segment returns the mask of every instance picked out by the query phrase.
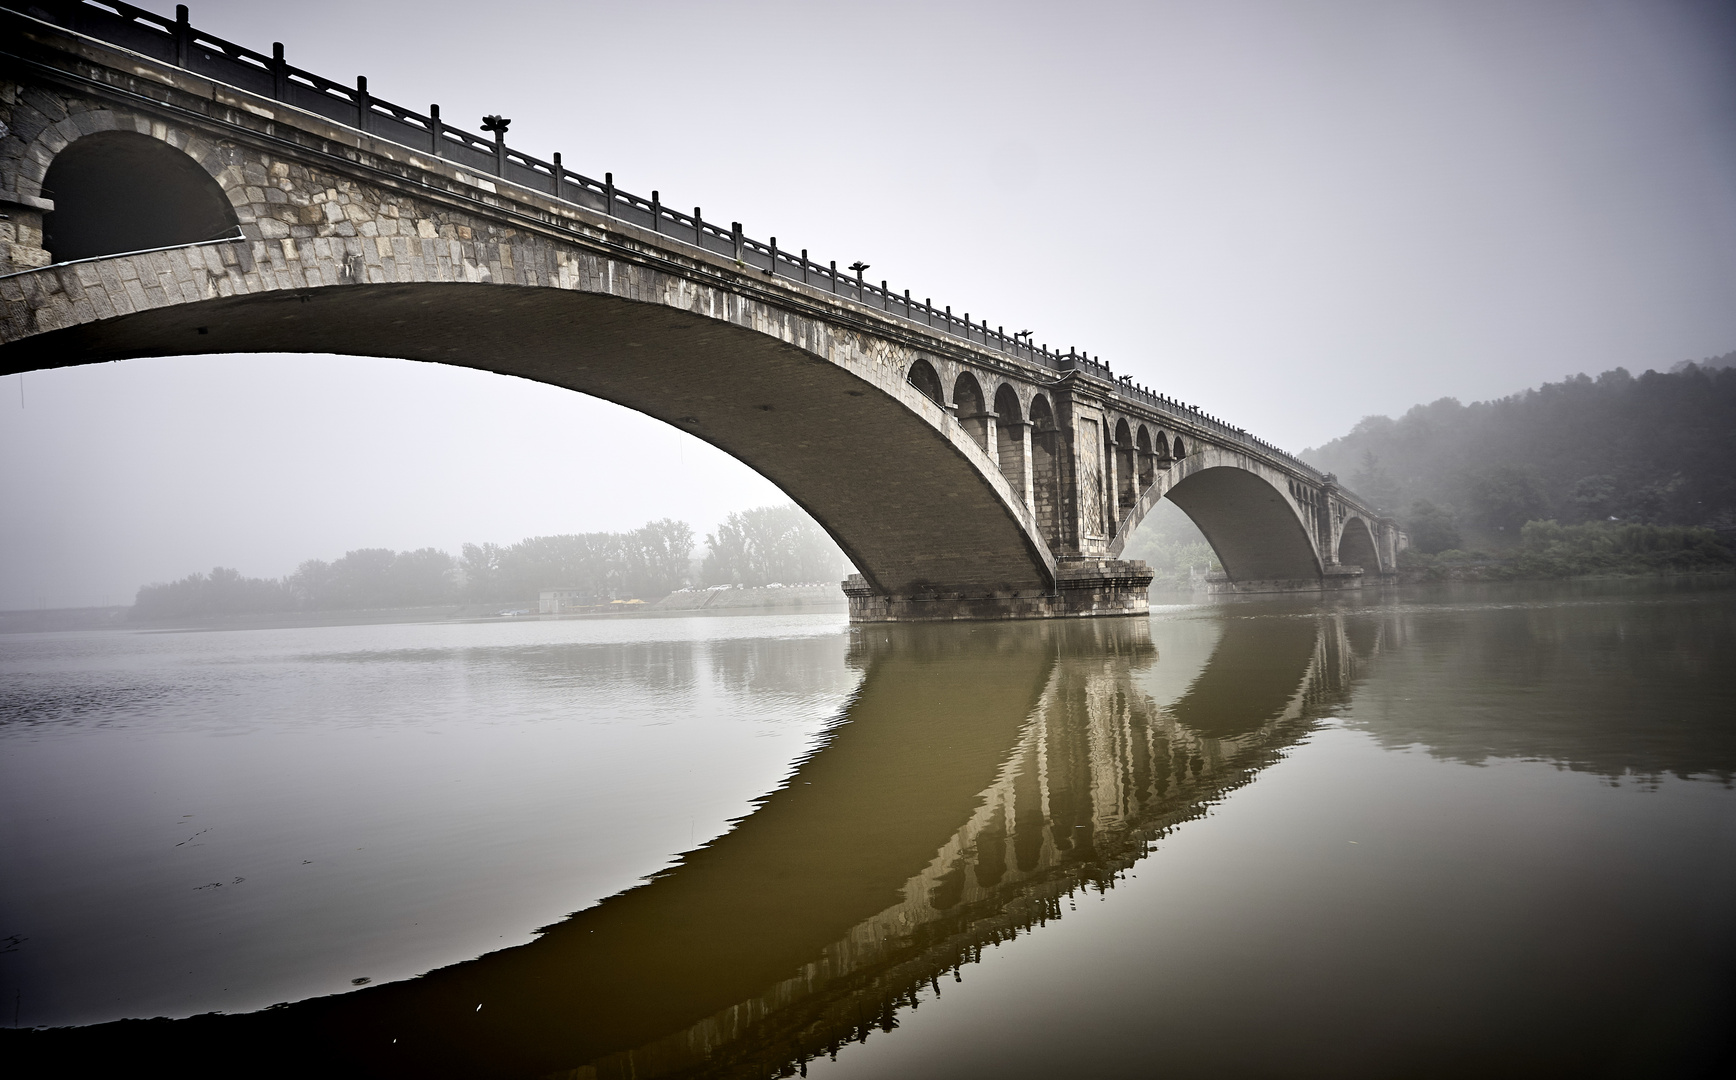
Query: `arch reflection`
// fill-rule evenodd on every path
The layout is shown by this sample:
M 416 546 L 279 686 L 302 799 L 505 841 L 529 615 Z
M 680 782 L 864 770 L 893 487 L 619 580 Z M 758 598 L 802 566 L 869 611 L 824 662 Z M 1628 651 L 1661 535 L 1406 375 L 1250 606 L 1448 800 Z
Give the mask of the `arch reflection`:
M 992 944 L 1061 916 L 1064 897 L 1081 888 L 1107 888 L 1161 836 L 1255 776 L 1345 698 L 1359 657 L 1373 655 L 1379 641 L 1352 649 L 1337 619 L 1227 619 L 1208 661 L 1175 702 L 1161 706 L 1141 684 L 1159 660 L 1146 620 L 993 625 L 873 625 L 853 630 L 850 662 L 863 670 L 862 684 L 823 744 L 729 833 L 641 885 L 545 929 L 538 940 L 403 982 L 244 1015 L 117 1023 L 27 1035 L 28 1048 L 63 1072 L 134 1066 L 143 1059 L 238 1057 L 265 1074 L 626 1077 L 776 1075 L 883 1027 Z

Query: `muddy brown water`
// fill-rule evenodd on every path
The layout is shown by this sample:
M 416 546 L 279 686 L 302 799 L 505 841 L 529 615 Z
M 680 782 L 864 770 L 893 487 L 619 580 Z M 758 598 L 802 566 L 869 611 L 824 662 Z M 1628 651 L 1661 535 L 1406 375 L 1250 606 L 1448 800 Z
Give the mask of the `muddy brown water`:
M 1149 618 L 1065 624 L 850 628 L 835 614 L 641 621 L 336 627 L 150 635 L 100 630 L 0 638 L 0 995 L 16 1026 L 0 1032 L 0 1054 L 29 1075 L 67 1075 L 203 1059 L 247 1075 L 615 1077 L 1724 1075 L 1731 1067 L 1736 971 L 1736 590 L 1687 584 L 1615 584 L 1404 589 L 1352 599 L 1172 605 Z

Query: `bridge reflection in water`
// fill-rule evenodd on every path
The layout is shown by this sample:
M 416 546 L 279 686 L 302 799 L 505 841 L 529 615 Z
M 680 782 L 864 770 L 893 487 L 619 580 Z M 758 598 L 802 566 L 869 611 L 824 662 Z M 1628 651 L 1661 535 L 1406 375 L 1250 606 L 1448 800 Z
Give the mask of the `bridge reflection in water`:
M 117 1023 L 38 1033 L 27 1047 L 64 1070 L 131 1067 L 152 1059 L 201 1060 L 234 1054 L 265 1073 L 448 1076 L 658 1077 L 691 1075 L 774 1076 L 885 1028 L 993 944 L 1061 916 L 1063 899 L 1079 889 L 1107 889 L 1165 833 L 1254 777 L 1345 700 L 1357 667 L 1398 625 L 1299 612 L 1296 616 L 1196 621 L 1197 676 L 1182 655 L 1158 665 L 1147 620 L 930 626 L 885 624 L 853 630 L 852 662 L 865 671 L 859 689 L 824 743 L 730 832 L 651 880 L 546 929 L 536 941 L 402 982 L 244 1015 Z M 1178 667 L 1186 684 L 1166 707 L 1156 702 Z

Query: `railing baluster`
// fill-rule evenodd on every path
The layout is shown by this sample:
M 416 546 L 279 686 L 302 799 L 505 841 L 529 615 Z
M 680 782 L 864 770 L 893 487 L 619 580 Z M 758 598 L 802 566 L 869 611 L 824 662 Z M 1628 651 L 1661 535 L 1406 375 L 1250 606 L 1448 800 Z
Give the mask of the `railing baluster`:
M 564 168 L 562 162 L 562 153 L 557 151 L 553 155 L 553 195 L 558 200 L 563 199 L 563 176 Z
M 365 133 L 368 129 L 368 118 L 370 110 L 366 76 L 357 76 L 355 93 L 357 116 L 357 129 Z
M 733 254 L 735 262 L 739 265 L 744 263 L 743 252 L 743 228 L 741 222 L 732 222 L 732 229 Z
M 661 218 L 660 191 L 654 189 L 652 193 L 651 202 L 652 228 L 654 232 L 660 232 Z
M 837 264 L 835 260 L 830 261 L 830 268 L 831 290 L 835 296 L 838 292 L 838 285 Z
M 281 102 L 287 100 L 287 76 L 283 42 L 274 42 L 271 69 L 273 81 L 273 98 Z

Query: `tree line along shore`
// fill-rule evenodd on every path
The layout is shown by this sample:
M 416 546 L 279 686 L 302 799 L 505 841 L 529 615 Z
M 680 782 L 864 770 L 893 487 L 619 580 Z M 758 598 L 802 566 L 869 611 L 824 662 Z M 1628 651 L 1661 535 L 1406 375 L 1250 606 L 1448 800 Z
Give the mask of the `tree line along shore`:
M 665 518 L 626 532 L 600 532 L 527 538 L 511 545 L 465 543 L 457 557 L 433 547 L 414 550 L 358 549 L 332 561 L 308 560 L 283 578 L 250 578 L 222 566 L 175 581 L 141 588 L 128 616 L 131 621 L 154 622 L 194 617 L 358 611 L 452 605 L 489 605 L 536 610 L 539 592 L 557 587 L 577 595 L 580 603 L 605 604 L 617 600 L 656 600 L 686 587 L 745 586 L 823 582 L 835 584 L 848 570 L 848 562 L 831 538 L 794 505 L 760 507 L 732 514 L 706 539 L 704 556 L 695 557 L 695 533 L 687 523 Z

